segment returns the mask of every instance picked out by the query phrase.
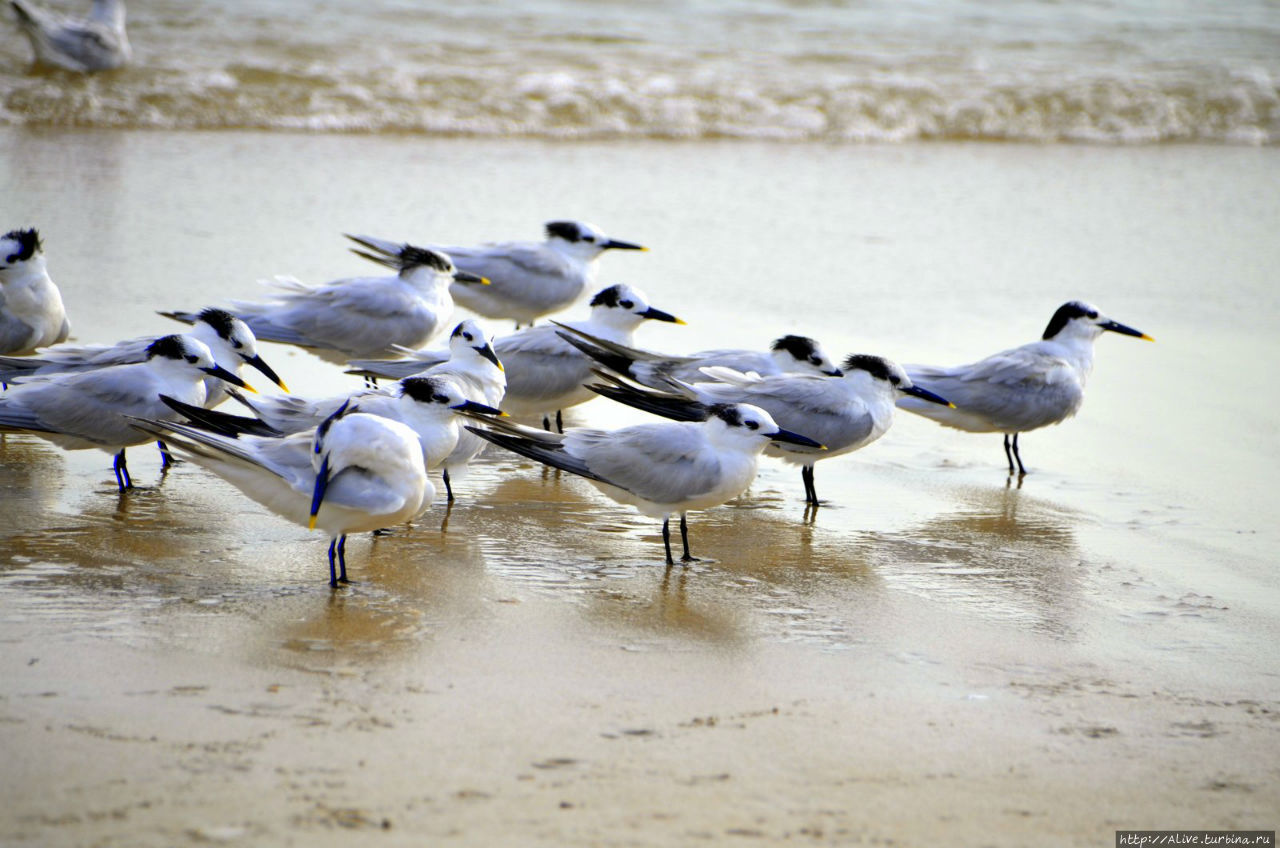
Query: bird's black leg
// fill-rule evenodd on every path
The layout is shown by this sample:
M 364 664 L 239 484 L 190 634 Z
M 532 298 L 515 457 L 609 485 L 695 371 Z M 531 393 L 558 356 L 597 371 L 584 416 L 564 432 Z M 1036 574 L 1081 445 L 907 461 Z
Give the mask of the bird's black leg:
M 542 423 L 543 429 L 549 432 L 551 429 L 551 422 L 549 416 L 544 414 L 542 419 Z
M 157 440 L 157 446 L 160 452 L 162 460 L 162 471 L 166 471 L 178 462 L 171 454 L 166 444 L 163 440 Z
M 1015 470 L 1013 455 L 1011 448 L 1010 434 L 1006 433 L 1004 435 L 1004 448 L 1008 464 L 1008 471 L 1011 476 Z
M 1021 459 L 1018 444 L 1018 439 L 1019 433 L 1014 433 L 1012 440 L 1012 453 L 1017 462 L 1018 470 L 1020 476 L 1024 476 L 1027 472 Z M 1012 463 L 1009 471 L 1012 473 Z
M 692 556 L 689 547 L 686 515 L 682 512 L 680 523 L 681 536 L 683 545 L 683 551 L 682 562 L 691 562 L 698 561 L 698 558 Z
M 442 475 L 447 494 L 447 500 L 451 505 L 455 498 L 451 488 L 450 477 L 448 470 L 444 468 Z
M 670 565 L 674 564 L 670 544 L 670 540 L 669 517 L 663 521 L 662 532 L 666 555 L 666 563 Z
M 814 480 L 814 465 L 806 465 L 802 467 L 802 480 L 804 484 L 805 492 L 805 500 L 806 504 L 817 505 L 818 501 Z
M 561 434 L 564 433 L 562 413 L 561 410 L 556 410 L 556 431 Z
M 128 471 L 124 448 L 114 458 L 113 465 L 119 492 L 123 493 L 127 489 L 132 487 L 132 482 Z
M 331 588 L 337 588 L 338 584 L 335 568 L 335 554 L 337 542 L 336 538 L 330 540 L 331 542 L 328 551 L 328 555 L 331 581 L 330 582 Z
M 345 545 L 348 537 L 344 534 L 338 539 L 337 547 L 339 570 L 338 582 L 345 583 L 349 583 L 347 575 L 345 559 Z

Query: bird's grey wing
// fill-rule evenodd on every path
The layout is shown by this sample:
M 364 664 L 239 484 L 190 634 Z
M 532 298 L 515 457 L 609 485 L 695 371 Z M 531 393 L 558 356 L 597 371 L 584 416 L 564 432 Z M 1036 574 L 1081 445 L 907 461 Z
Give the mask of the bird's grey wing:
M 242 319 L 250 328 L 257 339 L 285 344 L 291 344 L 303 347 L 332 347 L 303 335 L 298 329 L 278 322 L 269 316 L 264 314 L 236 311 L 236 315 Z
M 0 289 L 0 351 L 18 351 L 26 347 L 33 334 L 33 328 L 7 311 L 5 307 L 7 299 L 2 289 Z
M 922 382 L 942 384 L 946 380 L 949 386 L 964 382 L 998 384 L 1021 387 L 1050 384 L 1063 378 L 1062 368 L 1070 369 L 1070 365 L 1059 356 L 1043 349 L 1038 342 L 994 354 L 976 362 L 963 365 L 946 367 L 919 365 L 903 366 L 914 382 L 918 376 Z
M 110 345 L 60 345 L 46 349 L 41 355 L 56 371 L 61 365 L 63 370 L 95 369 L 116 365 L 138 363 L 146 360 L 148 347 L 156 340 L 157 336 L 146 336 L 126 340 Z
M 569 268 L 565 260 L 554 251 L 541 248 L 537 245 L 512 243 L 471 248 L 457 247 L 440 248 L 451 257 L 457 267 L 470 272 L 479 274 L 491 280 L 502 280 L 525 275 L 539 275 L 565 273 Z
M 118 42 L 114 35 L 95 23 L 65 22 L 61 25 L 45 28 L 45 36 L 51 46 L 60 52 L 78 59 L 90 68 L 98 67 L 111 56 L 118 47 Z
M 399 380 L 420 374 L 428 368 L 433 367 L 433 363 L 428 363 L 415 359 L 386 360 L 370 359 L 354 359 L 348 361 L 349 368 L 345 373 L 360 376 L 369 376 L 387 379 Z
M 310 292 L 284 296 L 284 307 L 270 319 L 274 322 L 287 327 L 303 337 L 312 346 L 330 346 L 341 350 L 368 351 L 387 350 L 390 345 L 423 335 L 421 328 L 423 313 L 422 301 L 405 288 L 391 284 L 384 278 L 366 278 L 318 288 Z M 246 321 L 257 332 L 256 324 Z
M 9 383 L 14 382 L 25 376 L 29 376 L 38 373 L 44 368 L 49 367 L 49 361 L 41 357 L 31 356 L 0 356 L 0 382 Z M 0 333 L 0 344 L 3 344 L 3 335 Z
M 305 524 L 314 487 L 316 473 L 311 461 L 313 434 L 305 433 L 278 438 L 245 436 L 234 438 L 204 431 L 188 425 L 156 420 L 134 420 L 135 427 L 163 440 L 176 453 L 206 468 L 231 483 L 252 499 L 294 522 Z
M 346 396 L 329 399 L 311 399 L 295 395 L 256 397 L 251 398 L 237 392 L 236 397 L 247 406 L 264 422 L 283 433 L 296 433 L 314 428 L 335 411 L 347 400 Z
M 465 429 L 479 437 L 516 453 L 546 464 L 599 482 L 613 484 L 608 480 L 603 478 L 591 470 L 581 458 L 566 453 L 563 449 L 562 442 L 557 438 L 551 439 L 544 437 L 528 437 L 507 428 L 496 429 L 464 425 Z
M 714 451 L 709 449 L 698 425 L 659 423 L 626 428 L 610 432 L 588 429 L 571 431 L 565 438 L 565 451 L 582 459 L 590 470 L 603 480 L 659 504 L 678 503 L 712 490 L 720 481 L 721 465 Z
M 0 394 L 0 430 L 21 430 L 48 431 L 50 428 L 34 410 L 19 402 L 15 402 L 13 398 Z
M 837 380 L 817 375 L 782 374 L 746 382 L 741 385 L 715 382 L 691 384 L 699 399 L 705 403 L 750 403 L 768 411 L 779 426 L 817 441 L 828 449 L 825 455 L 832 456 L 840 449 L 864 440 L 875 426 L 864 401 L 849 392 L 846 386 Z M 789 453 L 815 453 L 814 448 L 778 443 L 775 447 Z
M 580 385 L 589 377 L 589 361 L 586 356 L 556 334 L 555 328 L 550 325 L 543 325 L 500 338 L 493 346 L 506 369 L 508 397 L 530 399 L 558 397 Z
M 331 506 L 339 506 L 381 515 L 397 512 L 404 504 L 404 496 L 389 487 L 382 479 L 359 467 L 347 467 L 331 478 L 325 491 L 324 501 Z
M 1002 429 L 1010 431 L 1032 429 L 1058 420 L 1079 406 L 1084 391 L 1075 368 L 1062 358 L 1029 345 L 996 354 L 978 362 L 956 367 L 904 366 L 913 382 L 942 396 L 955 405 L 954 410 L 907 396 L 897 401 L 900 407 L 963 429 Z
M 107 445 L 129 442 L 137 435 L 123 415 L 128 414 L 144 417 L 165 418 L 174 415 L 160 399 L 154 383 L 147 378 L 140 379 L 128 365 L 72 375 L 59 379 L 37 379 L 24 385 L 20 400 L 38 419 L 42 425 L 38 429 L 75 435 L 93 442 Z
M 394 344 L 391 349 L 398 353 L 410 353 L 407 357 L 400 359 L 352 359 L 348 361 L 349 370 L 345 373 L 363 376 L 372 376 L 398 380 L 419 374 L 426 370 L 437 366 L 448 361 L 452 355 L 448 349 L 422 350 L 414 351 Z

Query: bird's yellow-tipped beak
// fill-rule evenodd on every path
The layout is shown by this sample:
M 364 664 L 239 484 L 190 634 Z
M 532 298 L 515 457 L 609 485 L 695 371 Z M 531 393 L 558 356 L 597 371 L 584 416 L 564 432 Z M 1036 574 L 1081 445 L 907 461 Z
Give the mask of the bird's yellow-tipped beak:
M 1140 337 L 1140 339 L 1153 342 L 1157 341 L 1153 337 L 1147 334 L 1143 333 Z
M 314 530 L 316 526 L 317 522 L 317 515 L 311 515 L 309 519 L 308 526 L 308 530 Z
M 279 384 L 280 389 L 285 393 L 290 393 L 290 391 L 286 384 L 282 380 Z
M 675 318 L 673 323 L 679 325 L 683 325 L 687 326 L 687 322 L 677 317 Z
M 259 392 L 251 385 L 245 382 L 242 388 L 247 391 L 251 393 L 258 394 Z

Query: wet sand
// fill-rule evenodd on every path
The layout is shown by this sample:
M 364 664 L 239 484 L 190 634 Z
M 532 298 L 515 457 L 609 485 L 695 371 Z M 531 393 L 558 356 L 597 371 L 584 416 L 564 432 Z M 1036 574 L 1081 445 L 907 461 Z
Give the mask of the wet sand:
M 1273 828 L 1280 799 L 1275 469 L 1277 409 L 1262 365 L 1275 355 L 1276 180 L 1280 159 L 1273 151 L 1223 148 L 1104 149 L 943 146 L 856 149 L 757 145 L 547 145 L 264 135 L 15 133 L 0 134 L 0 189 L 21 202 L 12 225 L 38 225 L 82 342 L 166 330 L 152 310 L 257 296 L 254 279 L 284 272 L 314 281 L 362 271 L 336 234 L 357 229 L 398 238 L 442 229 L 442 240 L 532 236 L 543 218 L 578 215 L 654 248 L 644 256 L 606 257 L 601 282 L 632 282 L 690 325 L 645 332 L 644 343 L 672 349 L 763 343 L 783 330 L 809 332 L 838 354 L 866 350 L 905 360 L 957 362 L 1034 338 L 1059 301 L 1082 296 L 1159 340 L 1101 339 L 1086 408 L 1075 421 L 1022 439 L 1031 476 L 1008 482 L 998 438 L 948 432 L 905 415 L 877 445 L 817 467 L 819 493 L 833 502 L 806 516 L 797 471 L 771 463 L 740 502 L 689 518 L 697 564 L 664 568 L 657 526 L 573 480 L 503 455 L 487 457 L 457 486 L 461 500 L 385 537 L 351 539 L 352 587 L 332 594 L 325 583 L 324 541 L 278 519 L 188 464 L 161 477 L 152 449 L 130 451 L 139 490 L 118 498 L 105 453 L 66 453 L 34 438 L 9 436 L 0 445 L 0 792 L 0 843 L 33 845 L 348 844 L 356 830 L 389 844 L 671 845 L 676 844 L 1112 844 L 1116 828 Z M 337 391 L 348 379 L 308 355 L 270 346 L 263 353 L 298 392 Z M 576 421 L 612 425 L 635 419 L 600 401 L 577 410 Z

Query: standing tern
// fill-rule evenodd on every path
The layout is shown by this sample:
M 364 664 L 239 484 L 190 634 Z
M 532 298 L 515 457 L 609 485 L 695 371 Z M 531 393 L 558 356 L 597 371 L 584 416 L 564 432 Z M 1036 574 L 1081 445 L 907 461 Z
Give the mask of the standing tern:
M 38 356 L 16 357 L 0 357 L 0 382 L 19 382 L 28 377 L 87 370 L 145 361 L 149 346 L 160 336 L 148 336 L 127 340 L 111 345 L 75 345 L 63 343 L 42 351 Z M 197 314 L 190 335 L 208 346 L 217 365 L 240 377 L 246 364 L 258 370 L 287 392 L 285 384 L 258 354 L 255 335 L 245 323 L 224 310 L 208 308 Z M 229 396 L 226 382 L 214 375 L 204 378 L 206 396 L 202 406 L 209 409 L 216 407 Z M 173 462 L 164 443 L 158 443 L 165 469 Z
M 456 269 L 447 255 L 406 244 L 395 256 L 375 256 L 359 251 L 353 251 L 398 271 L 394 276 L 341 279 L 313 287 L 290 278 L 277 278 L 269 283 L 281 290 L 276 300 L 265 303 L 235 301 L 229 311 L 246 322 L 259 339 L 300 346 L 329 361 L 342 364 L 352 357 L 394 356 L 397 346 L 415 348 L 427 345 L 445 328 L 454 308 L 449 286 L 451 282 L 487 284 L 483 278 Z M 189 323 L 195 319 L 195 313 L 177 311 L 160 314 Z
M 524 456 L 583 477 L 616 502 L 631 505 L 647 516 L 663 519 L 663 538 L 667 564 L 674 564 L 670 543 L 670 517 L 679 513 L 684 562 L 694 561 L 689 549 L 686 511 L 718 506 L 744 493 L 756 477 L 759 454 L 772 442 L 788 443 L 810 450 L 822 450 L 822 446 L 809 438 L 780 428 L 766 411 L 746 403 L 709 406 L 704 423 L 667 422 L 643 424 L 612 431 L 578 428 L 559 435 L 502 421 L 488 423 L 492 430 L 468 426 L 477 435 Z
M 468 399 L 499 408 L 504 400 L 507 382 L 504 368 L 490 340 L 475 319 L 466 319 L 458 324 L 451 335 L 448 350 L 416 351 L 411 358 L 403 360 L 356 360 L 349 363 L 354 368 L 347 373 L 387 377 L 398 375 L 447 376 L 459 381 Z M 457 444 L 443 464 L 443 480 L 449 502 L 454 500 L 451 477 L 463 470 L 485 445 L 481 439 L 464 430 L 460 434 Z
M 584 386 L 592 377 L 590 358 L 560 337 L 561 327 L 549 324 L 526 328 L 496 339 L 493 345 L 506 370 L 507 385 L 502 407 L 512 415 L 521 416 L 543 415 L 544 428 L 550 429 L 549 414 L 555 413 L 558 429 L 562 428 L 561 411 L 591 399 L 594 394 Z M 602 290 L 592 298 L 589 318 L 584 321 L 567 322 L 563 325 L 611 341 L 629 344 L 638 326 L 647 320 L 685 324 L 679 318 L 650 306 L 643 292 L 621 283 Z
M 34 6 L 25 0 L 10 0 L 19 26 L 32 45 L 35 63 L 83 73 L 114 69 L 127 64 L 133 56 L 125 28 L 126 12 L 123 0 L 95 0 L 87 18 L 70 18 Z
M 125 447 L 147 442 L 148 434 L 134 426 L 133 418 L 171 418 L 174 414 L 159 397 L 168 396 L 199 407 L 207 396 L 203 379 L 207 374 L 244 388 L 250 388 L 240 377 L 217 365 L 207 346 L 191 336 L 171 335 L 156 340 L 147 348 L 147 358 L 141 363 L 110 366 L 95 370 L 30 378 L 0 396 L 0 431 L 30 432 L 69 450 L 98 448 L 114 455 L 113 467 L 120 492 L 132 486 L 125 459 Z
M 566 325 L 560 325 L 566 332 L 561 336 L 599 363 L 643 385 L 661 389 L 669 386 L 669 380 L 692 382 L 705 379 L 700 369 L 720 365 L 744 373 L 754 373 L 762 377 L 788 373 L 815 374 L 839 377 L 843 373 L 815 340 L 804 336 L 788 335 L 775 339 L 768 352 L 736 349 L 707 350 L 681 356 L 675 356 L 647 351 L 603 339 Z
M 631 406 L 671 418 L 688 421 L 705 419 L 717 403 L 749 403 L 765 409 L 782 427 L 811 435 L 826 447 L 821 452 L 810 446 L 791 444 L 770 445 L 766 452 L 789 463 L 801 465 L 806 505 L 819 505 L 814 480 L 814 462 L 859 450 L 880 438 L 892 425 L 895 399 L 907 394 L 934 404 L 946 406 L 949 401 L 914 383 L 900 365 L 880 356 L 856 354 L 845 359 L 841 378 L 789 373 L 765 377 L 713 366 L 704 370 L 711 382 L 683 383 L 672 380 L 669 392 L 651 389 L 596 371 L 607 383 L 591 385 L 591 390 Z
M 329 551 L 330 587 L 347 582 L 345 547 L 347 534 L 375 530 L 412 520 L 429 506 L 435 492 L 426 472 L 417 435 L 403 423 L 361 412 L 356 404 L 342 406 L 316 429 L 281 438 L 247 435 L 234 437 L 208 432 L 192 426 L 157 420 L 136 423 L 169 443 L 186 458 L 220 476 L 281 517 L 314 530 L 318 526 L 330 535 Z
M 49 276 L 39 234 L 35 229 L 12 230 L 0 238 L 0 354 L 23 355 L 31 354 L 38 348 L 62 342 L 69 336 L 70 327 L 59 290 Z
M 1082 405 L 1086 380 L 1092 370 L 1095 340 L 1106 330 L 1154 342 L 1149 335 L 1104 317 L 1095 306 L 1079 301 L 1070 301 L 1058 308 L 1046 327 L 1041 340 L 1006 350 L 967 365 L 948 367 L 906 365 L 911 378 L 925 381 L 954 402 L 954 409 L 928 406 L 908 397 L 898 400 L 899 407 L 932 419 L 945 426 L 972 432 L 1002 432 L 1009 473 L 1027 474 L 1018 450 L 1018 434 L 1061 422 L 1077 413 Z
M 41 351 L 38 355 L 0 357 L 0 382 L 20 382 L 26 378 L 61 373 L 87 371 L 117 365 L 138 363 L 146 360 L 148 348 L 161 336 L 155 335 L 124 340 L 113 345 L 97 344 L 91 345 L 59 344 Z M 258 370 L 274 383 L 287 391 L 285 384 L 258 353 L 256 339 L 248 325 L 225 310 L 209 308 L 196 314 L 190 335 L 204 343 L 209 348 L 217 365 L 241 377 L 244 365 L 248 365 Z M 213 408 L 228 397 L 225 382 L 216 376 L 205 377 L 206 396 L 204 407 Z
M 492 285 L 484 289 L 455 288 L 454 295 L 458 304 L 484 317 L 514 320 L 518 326 L 532 324 L 536 319 L 572 306 L 594 285 L 599 257 L 605 250 L 614 249 L 645 251 L 646 247 L 607 237 L 599 228 L 584 222 L 561 220 L 545 224 L 546 240 L 540 243 L 526 242 L 491 243 L 473 247 L 441 246 L 435 248 L 449 255 L 458 267 L 489 279 Z M 392 254 L 404 245 L 365 236 L 347 236 L 367 247 L 384 254 Z

